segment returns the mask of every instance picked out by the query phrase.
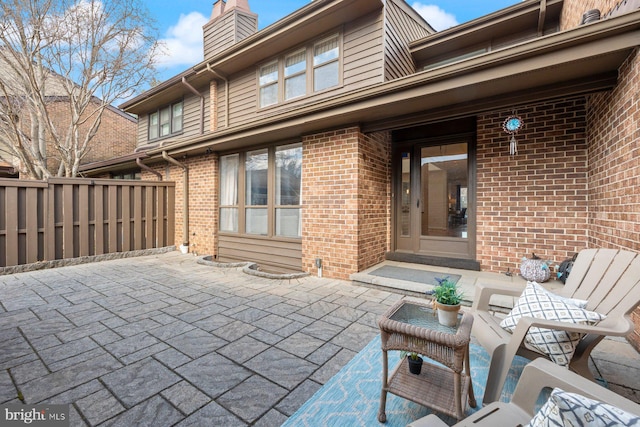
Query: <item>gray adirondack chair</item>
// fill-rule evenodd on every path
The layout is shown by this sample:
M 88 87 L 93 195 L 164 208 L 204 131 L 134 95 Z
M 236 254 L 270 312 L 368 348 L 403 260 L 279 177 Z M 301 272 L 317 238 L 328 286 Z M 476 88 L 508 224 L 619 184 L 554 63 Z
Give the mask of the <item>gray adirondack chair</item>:
M 612 405 L 632 414 L 640 416 L 640 405 L 609 390 L 545 359 L 539 358 L 525 366 L 510 402 L 493 402 L 455 425 L 455 427 L 509 427 L 526 425 L 533 417 L 540 392 L 544 389 L 558 387 L 565 391 L 576 393 L 589 398 Z M 444 427 L 448 425 L 433 414 L 410 423 L 407 427 Z
M 606 336 L 627 336 L 634 328 L 630 315 L 640 302 L 640 254 L 631 251 L 611 249 L 587 249 L 579 252 L 565 286 L 555 292 L 561 296 L 589 300 L 586 309 L 607 315 L 606 319 L 593 326 L 580 324 L 573 324 L 526 317 L 521 318 L 512 334 L 499 326 L 501 319 L 495 316 L 490 307 L 491 296 L 498 294 L 518 297 L 524 289 L 512 285 L 478 284 L 473 305 L 474 323 L 472 333 L 491 356 L 488 378 L 483 403 L 487 404 L 499 400 L 508 371 L 516 354 L 531 360 L 545 355 L 526 345 L 524 340 L 528 330 L 532 327 L 580 332 L 585 334 L 578 344 L 574 355 L 569 364 L 570 369 L 593 381 L 588 365 L 589 353 Z

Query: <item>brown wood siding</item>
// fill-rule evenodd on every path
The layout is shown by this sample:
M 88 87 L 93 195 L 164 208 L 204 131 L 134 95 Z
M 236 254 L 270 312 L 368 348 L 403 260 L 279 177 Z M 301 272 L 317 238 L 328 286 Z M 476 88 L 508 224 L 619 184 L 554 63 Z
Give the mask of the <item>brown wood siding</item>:
M 249 15 L 242 13 L 238 13 L 237 18 L 236 43 L 256 33 L 257 31 L 257 19 L 255 16 Z
M 219 53 L 223 50 L 232 45 L 235 41 L 234 33 L 235 21 L 235 15 L 232 13 L 228 13 L 219 18 L 218 20 L 211 24 L 206 24 L 203 30 L 204 50 L 204 58 L 207 59 L 212 57 Z
M 257 32 L 257 16 L 248 14 L 238 11 L 224 14 L 217 20 L 210 24 L 205 25 L 203 30 L 204 40 L 204 58 L 208 59 L 216 55 L 236 43 Z
M 256 73 L 256 69 L 251 69 L 234 76 L 230 81 L 230 114 L 229 118 L 230 126 L 240 125 L 260 116 L 257 106 L 257 98 L 258 94 Z
M 351 23 L 344 28 L 344 40 L 343 79 L 344 89 L 353 90 L 369 86 L 383 81 L 383 36 L 382 32 L 383 22 L 383 13 L 374 13 Z
M 416 73 L 416 67 L 408 47 L 409 43 L 429 35 L 428 31 L 412 17 L 408 15 L 398 6 L 394 2 L 389 1 L 386 8 L 385 31 L 385 81 L 396 79 L 405 76 Z
M 257 71 L 258 65 L 230 77 L 230 112 L 229 120 L 230 126 L 242 125 L 250 121 L 275 115 L 279 113 L 297 108 L 301 105 L 335 96 L 340 93 L 347 92 L 366 87 L 383 81 L 383 21 L 381 12 L 375 12 L 350 23 L 344 27 L 343 36 L 342 68 L 343 72 L 343 85 L 333 90 L 329 90 L 303 97 L 298 100 L 290 102 L 282 102 L 277 105 L 262 109 L 258 108 L 258 94 Z M 220 85 L 218 111 L 220 128 L 224 127 L 226 109 L 225 102 L 224 85 Z M 279 58 L 284 52 L 274 54 L 273 59 Z
M 138 137 L 137 141 L 139 146 L 147 145 L 149 143 L 148 138 L 148 115 L 141 115 L 138 120 L 138 124 L 137 133 Z
M 201 98 L 190 92 L 183 97 L 183 131 L 175 135 L 150 141 L 148 139 L 148 114 L 140 116 L 138 127 L 138 133 L 139 141 L 143 141 L 143 145 L 162 141 L 165 145 L 185 139 L 195 137 L 200 135 L 201 111 Z M 208 86 L 201 88 L 196 88 L 204 97 L 204 133 L 209 131 L 208 123 L 210 112 L 210 104 L 209 100 L 210 90 Z
M 218 260 L 222 262 L 238 262 L 242 261 L 255 262 L 265 271 L 284 272 L 300 272 L 302 268 L 302 242 L 288 241 L 272 239 L 265 239 L 241 236 L 220 235 L 219 239 L 218 256 Z

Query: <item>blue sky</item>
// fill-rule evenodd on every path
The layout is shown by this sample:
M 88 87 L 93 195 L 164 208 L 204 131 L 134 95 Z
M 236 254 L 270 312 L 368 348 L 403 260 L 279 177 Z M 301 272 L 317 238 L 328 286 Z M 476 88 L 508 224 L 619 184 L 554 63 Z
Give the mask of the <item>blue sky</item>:
M 209 20 L 214 0 L 145 0 L 151 14 L 157 22 L 161 37 L 166 47 L 166 53 L 158 67 L 160 80 L 163 81 L 202 61 L 202 26 Z M 520 0 L 409 0 L 406 2 L 416 9 L 435 29 L 440 30 L 465 22 L 515 4 Z M 249 0 L 250 9 L 258 14 L 260 30 L 309 3 L 312 0 Z

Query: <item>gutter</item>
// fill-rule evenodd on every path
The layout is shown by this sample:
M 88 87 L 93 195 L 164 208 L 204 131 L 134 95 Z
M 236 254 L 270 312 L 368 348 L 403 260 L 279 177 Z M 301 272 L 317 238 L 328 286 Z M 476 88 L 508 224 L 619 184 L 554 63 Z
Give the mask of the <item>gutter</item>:
M 186 247 L 186 251 L 188 252 L 189 244 L 189 171 L 188 167 L 169 156 L 166 151 L 162 151 L 162 158 L 168 162 L 173 164 L 183 169 L 183 238 L 181 250 L 184 251 L 183 247 Z
M 158 181 L 162 181 L 162 174 L 154 170 L 142 162 L 140 157 L 136 158 L 136 163 L 140 168 L 157 176 L 158 177 Z

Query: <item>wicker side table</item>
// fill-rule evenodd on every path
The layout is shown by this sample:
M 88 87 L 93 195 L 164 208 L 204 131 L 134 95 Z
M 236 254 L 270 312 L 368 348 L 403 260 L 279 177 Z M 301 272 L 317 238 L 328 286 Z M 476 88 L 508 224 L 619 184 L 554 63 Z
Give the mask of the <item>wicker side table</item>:
M 461 420 L 464 416 L 464 401 L 467 395 L 470 407 L 476 406 L 471 380 L 469 362 L 469 344 L 473 317 L 470 313 L 464 312 L 458 316 L 458 323 L 454 328 L 440 325 L 431 304 L 400 300 L 379 319 L 381 334 L 383 365 L 382 387 L 378 420 L 383 423 L 387 421 L 385 411 L 387 392 L 392 393 Z M 418 353 L 440 363 L 446 367 L 439 366 L 425 361 L 420 375 L 409 374 L 407 358 L 403 359 L 389 377 L 388 372 L 388 350 L 401 350 Z

